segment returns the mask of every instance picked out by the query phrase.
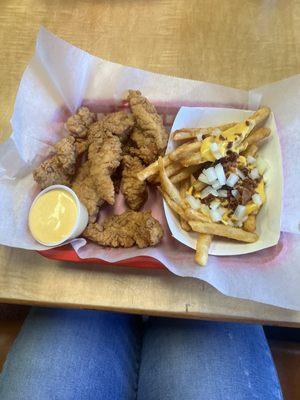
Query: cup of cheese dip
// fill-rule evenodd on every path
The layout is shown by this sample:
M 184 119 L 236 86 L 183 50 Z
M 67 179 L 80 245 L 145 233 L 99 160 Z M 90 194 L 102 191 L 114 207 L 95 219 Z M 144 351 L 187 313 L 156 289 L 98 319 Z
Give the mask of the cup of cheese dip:
M 28 223 L 30 231 L 35 240 L 40 243 L 47 246 L 57 246 L 80 235 L 84 230 L 88 223 L 88 213 L 86 207 L 82 204 L 73 190 L 66 186 L 62 185 L 52 185 L 40 192 L 35 199 L 32 204 L 29 212 Z

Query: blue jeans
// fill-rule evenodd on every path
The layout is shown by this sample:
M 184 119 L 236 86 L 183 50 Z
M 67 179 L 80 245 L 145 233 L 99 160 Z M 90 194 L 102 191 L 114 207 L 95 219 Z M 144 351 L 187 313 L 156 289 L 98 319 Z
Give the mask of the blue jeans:
M 144 322 L 139 316 L 93 311 L 33 308 L 30 313 L 6 361 L 0 380 L 0 400 L 197 400 L 250 400 L 254 399 L 265 400 L 282 399 L 278 378 L 262 328 L 258 326 L 237 324 L 158 318 L 150 318 Z

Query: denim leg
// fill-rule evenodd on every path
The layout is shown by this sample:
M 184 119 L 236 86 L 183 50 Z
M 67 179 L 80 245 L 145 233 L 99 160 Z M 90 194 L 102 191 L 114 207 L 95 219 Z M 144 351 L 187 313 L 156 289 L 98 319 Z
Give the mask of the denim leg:
M 0 378 L 0 400 L 7 400 L 131 400 L 135 398 L 136 391 L 142 322 L 140 317 L 114 313 L 94 311 L 34 308 L 26 320 L 22 329 L 9 355 Z
M 254 400 L 273 400 L 283 399 L 277 375 L 263 330 L 261 326 L 225 323 L 158 318 L 150 318 L 143 339 L 138 389 L 138 400 Z

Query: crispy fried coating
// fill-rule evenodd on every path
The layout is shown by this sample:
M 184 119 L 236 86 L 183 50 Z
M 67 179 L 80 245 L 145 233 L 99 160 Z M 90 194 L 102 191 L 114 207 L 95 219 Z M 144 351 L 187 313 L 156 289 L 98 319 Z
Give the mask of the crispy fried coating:
M 90 164 L 88 160 L 80 166 L 72 183 L 72 188 L 75 192 L 79 198 L 81 202 L 85 205 L 88 211 L 89 217 L 89 222 L 95 222 L 98 216 L 99 212 L 99 208 L 103 205 L 104 201 L 99 196 L 95 187 L 94 182 L 90 174 Z
M 159 222 L 151 216 L 151 211 L 137 212 L 129 210 L 119 215 L 116 215 L 106 218 L 103 224 L 89 224 L 83 234 L 83 236 L 103 246 L 118 247 L 131 247 L 136 245 L 140 248 L 143 248 L 155 245 L 160 242 L 163 236 L 163 230 Z
M 129 208 L 136 211 L 140 210 L 147 200 L 148 196 L 147 186 L 145 181 L 141 182 L 137 177 L 137 173 L 143 169 L 144 169 L 144 166 L 139 158 L 125 155 L 122 160 L 123 169 L 122 174 L 121 187 L 121 191 Z
M 100 121 L 93 123 L 89 128 L 88 139 L 91 144 L 94 140 L 104 136 L 108 136 L 111 134 L 118 136 L 122 142 L 126 140 L 128 134 L 132 129 L 134 125 L 134 119 L 132 115 L 123 111 L 111 113 L 104 117 Z
M 80 107 L 77 112 L 77 113 L 73 115 L 67 120 L 66 125 L 67 130 L 69 131 L 72 136 L 81 138 L 85 138 L 87 134 L 88 130 L 88 128 L 92 123 L 96 121 L 96 114 L 91 112 L 88 108 L 89 107 Z
M 90 144 L 88 152 L 88 158 L 90 162 L 90 174 L 98 194 L 101 198 L 110 204 L 113 205 L 115 201 L 115 194 L 114 185 L 111 177 L 119 165 L 120 163 L 122 154 L 121 143 L 118 137 L 113 135 L 111 135 L 106 137 L 97 139 Z
M 144 97 L 143 97 L 139 91 L 130 90 L 128 97 L 129 106 L 136 121 L 136 125 L 134 130 L 130 137 L 131 140 L 134 144 L 134 148 L 131 149 L 131 154 L 137 155 L 139 157 L 147 164 L 149 164 L 156 160 L 158 156 L 163 154 L 167 144 L 168 134 L 163 125 L 161 117 L 158 114 L 154 106 Z
M 75 169 L 77 153 L 76 151 L 75 140 L 71 135 L 67 137 L 62 139 L 54 145 L 55 153 L 53 156 L 46 160 L 38 167 L 33 171 L 33 176 L 38 185 L 42 189 L 55 184 L 70 185 L 72 177 L 75 173 Z

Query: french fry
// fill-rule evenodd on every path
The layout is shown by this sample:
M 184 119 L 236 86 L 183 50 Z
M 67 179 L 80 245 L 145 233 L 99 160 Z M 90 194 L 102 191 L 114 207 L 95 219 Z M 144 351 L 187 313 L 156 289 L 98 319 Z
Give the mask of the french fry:
M 228 225 L 224 225 L 216 223 L 208 223 L 197 221 L 190 220 L 189 223 L 193 231 L 197 232 L 224 237 L 244 242 L 251 243 L 255 242 L 258 238 L 257 234 L 250 232 L 244 231 L 243 229 L 234 227 Z
M 173 162 L 165 168 L 166 173 L 168 177 L 170 177 L 177 174 L 178 173 L 182 170 L 183 170 L 183 166 L 178 162 Z M 159 183 L 160 181 L 159 175 L 156 175 L 148 179 L 150 182 Z
M 175 161 L 188 157 L 192 155 L 196 152 L 200 150 L 201 146 L 201 142 L 193 142 L 191 143 L 186 143 L 180 146 L 173 151 L 168 154 L 170 160 Z
M 263 127 L 251 132 L 244 142 L 245 143 L 249 146 L 253 144 L 256 144 L 270 135 L 271 131 L 270 128 Z
M 247 219 L 244 223 L 243 225 L 243 229 L 248 232 L 255 232 L 256 228 L 256 216 L 254 215 L 249 215 Z
M 159 169 L 158 160 L 157 160 L 151 164 L 137 174 L 138 179 L 141 181 L 143 181 L 153 176 L 158 173 Z M 167 155 L 163 157 L 164 161 L 164 166 L 166 167 L 171 164 L 172 161 L 169 159 L 168 155 Z
M 257 148 L 256 144 L 253 144 L 246 148 L 246 150 L 241 154 L 245 156 L 245 157 L 250 156 L 254 157 L 256 154 L 258 150 L 258 146 Z
M 262 107 L 256 111 L 249 117 L 248 116 L 248 120 L 250 120 L 254 122 L 254 126 L 257 127 L 261 126 L 268 118 L 270 114 L 270 109 L 267 107 Z
M 182 229 L 188 232 L 192 231 L 191 230 L 191 227 L 190 226 L 186 220 L 180 216 L 180 224 Z
M 181 206 L 176 203 L 176 202 L 172 200 L 168 194 L 160 188 L 159 189 L 161 193 L 162 193 L 163 197 L 170 208 L 184 220 L 186 221 L 186 219 L 184 211 L 181 207 Z
M 200 266 L 205 266 L 207 262 L 208 258 L 208 253 L 210 245 L 212 240 L 212 236 L 208 234 L 204 234 L 200 233 L 198 236 L 196 247 L 195 260 Z
M 205 222 L 203 223 L 211 221 L 210 220 L 208 217 L 201 213 L 195 210 L 190 207 L 189 207 L 184 210 L 185 215 L 185 219 L 189 221 L 192 221 Z
M 173 184 L 178 183 L 190 177 L 190 175 L 197 171 L 200 168 L 197 166 L 192 166 L 183 169 L 177 174 L 172 176 L 170 179 Z
M 161 186 L 164 192 L 166 192 L 171 199 L 172 200 L 180 206 L 181 202 L 181 199 L 180 194 L 178 190 L 175 186 L 170 180 L 167 175 L 164 166 L 164 161 L 162 157 L 160 157 L 158 161 L 159 167 L 159 174 L 160 178 Z
M 193 187 L 195 190 L 200 192 L 201 191 L 207 186 L 205 183 L 198 180 L 193 184 Z
M 173 140 L 176 141 L 191 139 L 192 139 L 196 138 L 198 134 L 211 134 L 214 130 L 219 129 L 222 131 L 224 131 L 232 127 L 237 123 L 234 122 L 232 123 L 225 124 L 218 126 L 214 127 L 202 128 L 193 128 L 189 129 L 185 128 L 177 130 L 173 133 Z
M 186 167 L 194 166 L 198 166 L 204 162 L 202 159 L 201 155 L 200 153 L 196 153 L 194 154 L 193 154 L 188 157 L 183 158 L 179 160 L 182 165 Z

